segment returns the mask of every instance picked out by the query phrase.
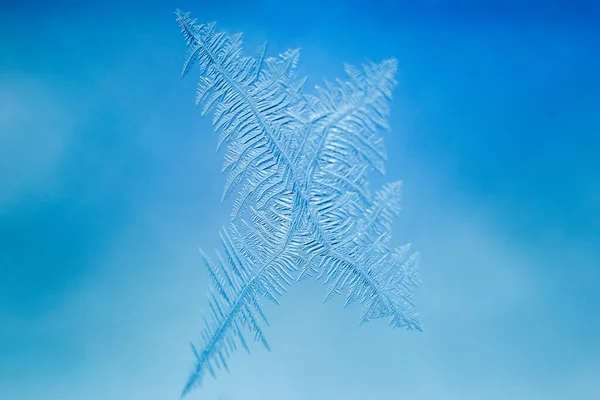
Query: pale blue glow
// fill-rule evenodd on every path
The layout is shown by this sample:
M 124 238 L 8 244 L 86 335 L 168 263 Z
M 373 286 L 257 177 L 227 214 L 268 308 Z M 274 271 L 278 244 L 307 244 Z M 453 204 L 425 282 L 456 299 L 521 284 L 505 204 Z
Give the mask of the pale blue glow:
M 322 305 L 323 287 L 309 279 L 293 286 L 278 307 L 268 305 L 270 353 L 254 345 L 251 357 L 239 351 L 229 361 L 230 370 L 188 397 L 225 400 L 416 399 L 600 399 L 599 281 L 600 250 L 599 77 L 597 6 L 577 2 L 569 7 L 550 1 L 535 6 L 511 5 L 490 9 L 470 1 L 456 7 L 445 1 L 427 1 L 420 7 L 385 1 L 293 2 L 143 2 L 131 6 L 111 0 L 102 2 L 20 2 L 22 9 L 0 9 L 0 398 L 24 400 L 177 399 L 193 364 L 188 345 L 200 332 L 208 278 L 197 249 L 218 248 L 218 230 L 229 218 L 231 207 L 218 204 L 226 177 L 220 174 L 223 155 L 213 152 L 216 141 L 210 124 L 193 105 L 194 79 L 178 80 L 185 50 L 173 14 L 175 7 L 191 11 L 202 21 L 217 21 L 226 32 L 244 32 L 244 50 L 251 52 L 268 39 L 271 54 L 301 47 L 299 75 L 310 75 L 310 85 L 343 75 L 342 63 L 398 59 L 397 85 L 390 111 L 391 133 L 385 137 L 388 154 L 386 181 L 404 180 L 402 212 L 393 229 L 395 244 L 411 242 L 423 253 L 417 302 L 424 333 L 390 330 L 384 320 L 358 326 L 359 306 L 342 310 L 343 297 Z

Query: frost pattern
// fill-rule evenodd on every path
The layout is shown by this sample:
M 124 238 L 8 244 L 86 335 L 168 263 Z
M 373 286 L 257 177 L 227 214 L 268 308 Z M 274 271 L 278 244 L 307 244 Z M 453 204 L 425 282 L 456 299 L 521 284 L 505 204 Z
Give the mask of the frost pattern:
M 201 349 L 192 346 L 197 361 L 181 396 L 186 395 L 193 387 L 201 385 L 207 372 L 214 377 L 217 369 L 227 369 L 227 357 L 240 346 L 249 351 L 247 333 L 269 350 L 263 330 L 268 323 L 260 299 L 276 302 L 294 281 L 314 276 L 326 286 L 325 300 L 346 292 L 346 305 L 357 302 L 363 305 L 360 323 L 387 316 L 390 326 L 422 330 L 414 308 L 412 293 L 419 283 L 417 272 L 418 254 L 407 245 L 397 248 L 391 246 L 391 223 L 400 210 L 401 181 L 387 184 L 373 195 L 369 189 L 368 172 L 385 173 L 386 153 L 381 132 L 388 130 L 387 119 L 397 64 L 393 59 L 366 64 L 359 68 L 345 65 L 347 81 L 327 82 L 313 94 L 303 92 L 306 79 L 297 79 L 294 75 L 299 56 L 299 50 L 289 50 L 278 57 L 266 57 L 266 44 L 255 57 L 242 56 L 242 36 L 216 32 L 215 23 L 197 24 L 188 13 L 176 11 L 177 20 L 188 47 L 182 77 L 196 64 L 200 72 L 196 102 L 202 106 L 202 115 L 213 112 L 213 125 L 218 137 L 218 147 L 227 146 L 223 168 L 227 177 L 222 200 L 235 193 L 230 225 L 221 232 L 222 251 L 213 259 L 200 251 L 211 278 L 209 297 L 210 313 L 205 317 Z

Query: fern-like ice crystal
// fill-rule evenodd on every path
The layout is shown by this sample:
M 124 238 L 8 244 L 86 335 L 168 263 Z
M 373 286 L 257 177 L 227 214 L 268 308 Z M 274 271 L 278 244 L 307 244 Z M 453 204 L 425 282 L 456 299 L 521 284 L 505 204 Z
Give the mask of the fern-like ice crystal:
M 223 251 L 214 260 L 201 252 L 211 278 L 210 313 L 204 322 L 201 348 L 193 347 L 197 362 L 182 394 L 201 384 L 207 372 L 214 375 L 217 368 L 227 368 L 227 357 L 240 346 L 250 349 L 245 335 L 250 331 L 254 340 L 269 348 L 261 326 L 268 323 L 259 299 L 277 300 L 294 281 L 314 275 L 326 286 L 325 300 L 346 291 L 346 304 L 357 302 L 363 305 L 361 323 L 388 316 L 391 326 L 420 330 L 421 326 L 414 309 L 412 294 L 419 283 L 417 273 L 418 253 L 410 252 L 410 246 L 391 247 L 391 223 L 400 210 L 400 182 L 388 184 L 372 196 L 368 183 L 368 172 L 385 172 L 386 153 L 381 133 L 388 129 L 387 119 L 396 68 L 396 60 L 364 64 L 362 68 L 344 67 L 349 80 L 327 83 L 314 94 L 304 93 L 304 80 L 294 77 L 300 51 L 290 50 L 277 57 L 266 57 L 266 44 L 256 58 L 242 55 L 242 34 L 228 35 L 216 31 L 214 23 L 198 24 L 186 13 L 177 11 L 177 19 L 188 49 L 182 75 L 186 75 L 195 64 L 200 72 L 196 105 L 202 105 L 202 115 L 213 112 L 213 126 L 218 135 L 218 148 L 227 145 L 223 170 L 228 173 L 222 200 L 236 191 L 230 226 L 221 233 Z

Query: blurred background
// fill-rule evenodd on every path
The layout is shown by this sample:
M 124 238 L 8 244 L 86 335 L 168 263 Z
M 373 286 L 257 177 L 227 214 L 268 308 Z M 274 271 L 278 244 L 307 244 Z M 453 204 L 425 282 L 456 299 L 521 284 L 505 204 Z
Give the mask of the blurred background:
M 404 180 L 404 212 L 394 227 L 395 244 L 410 242 L 423 253 L 418 304 L 425 331 L 421 333 L 389 329 L 383 320 L 358 327 L 359 307 L 342 308 L 342 298 L 321 305 L 325 289 L 313 280 L 294 285 L 279 307 L 267 305 L 271 326 L 266 330 L 273 352 L 254 346 L 252 356 L 240 351 L 231 358 L 229 374 L 223 372 L 190 395 L 190 399 L 237 400 L 600 399 L 600 160 L 598 153 L 600 142 L 600 9 L 598 2 L 578 0 L 487 3 L 476 1 L 313 1 L 24 1 L 0 5 L 0 399 L 35 400 L 177 399 L 194 363 L 188 342 L 198 342 L 208 280 L 196 248 L 216 249 L 220 226 L 227 223 L 231 204 L 219 204 L 224 178 L 209 118 L 202 119 L 194 106 L 196 75 L 179 80 L 185 48 L 173 15 L 176 7 L 191 12 L 201 22 L 217 21 L 221 30 L 244 33 L 247 54 L 267 40 L 271 56 L 290 48 L 302 48 L 298 75 L 309 75 L 309 86 L 343 75 L 343 64 L 396 57 L 400 64 L 391 112 L 391 133 L 386 136 L 390 164 L 385 180 Z

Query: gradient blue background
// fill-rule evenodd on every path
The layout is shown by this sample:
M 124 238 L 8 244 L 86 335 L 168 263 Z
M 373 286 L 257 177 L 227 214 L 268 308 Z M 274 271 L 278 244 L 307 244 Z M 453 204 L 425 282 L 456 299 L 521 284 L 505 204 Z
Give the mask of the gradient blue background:
M 271 55 L 296 46 L 302 49 L 299 75 L 309 75 L 311 84 L 342 75 L 342 64 L 398 57 L 399 71 L 388 137 L 389 168 L 386 180 L 405 180 L 404 212 L 394 231 L 397 244 L 411 241 L 423 253 L 422 286 L 417 295 L 425 333 L 390 330 L 383 321 L 358 327 L 358 308 L 342 309 L 340 299 L 321 306 L 323 288 L 311 281 L 295 285 L 279 307 L 268 307 L 272 327 L 266 330 L 274 352 L 238 353 L 231 360 L 232 371 L 191 394 L 191 399 L 237 400 L 492 399 L 600 399 L 600 160 L 598 156 L 600 141 L 600 7 L 593 1 L 504 2 L 494 6 L 476 1 L 362 1 L 96 1 L 3 2 L 0 11 L 0 400 L 176 399 L 194 362 L 187 343 L 198 338 L 208 282 L 196 248 L 215 249 L 219 227 L 227 221 L 230 205 L 219 204 L 224 177 L 219 173 L 223 155 L 214 153 L 216 138 L 193 104 L 195 75 L 178 80 L 185 49 L 173 16 L 175 7 L 191 11 L 201 22 L 218 21 L 221 30 L 245 32 L 245 50 L 251 51 L 268 39 Z

